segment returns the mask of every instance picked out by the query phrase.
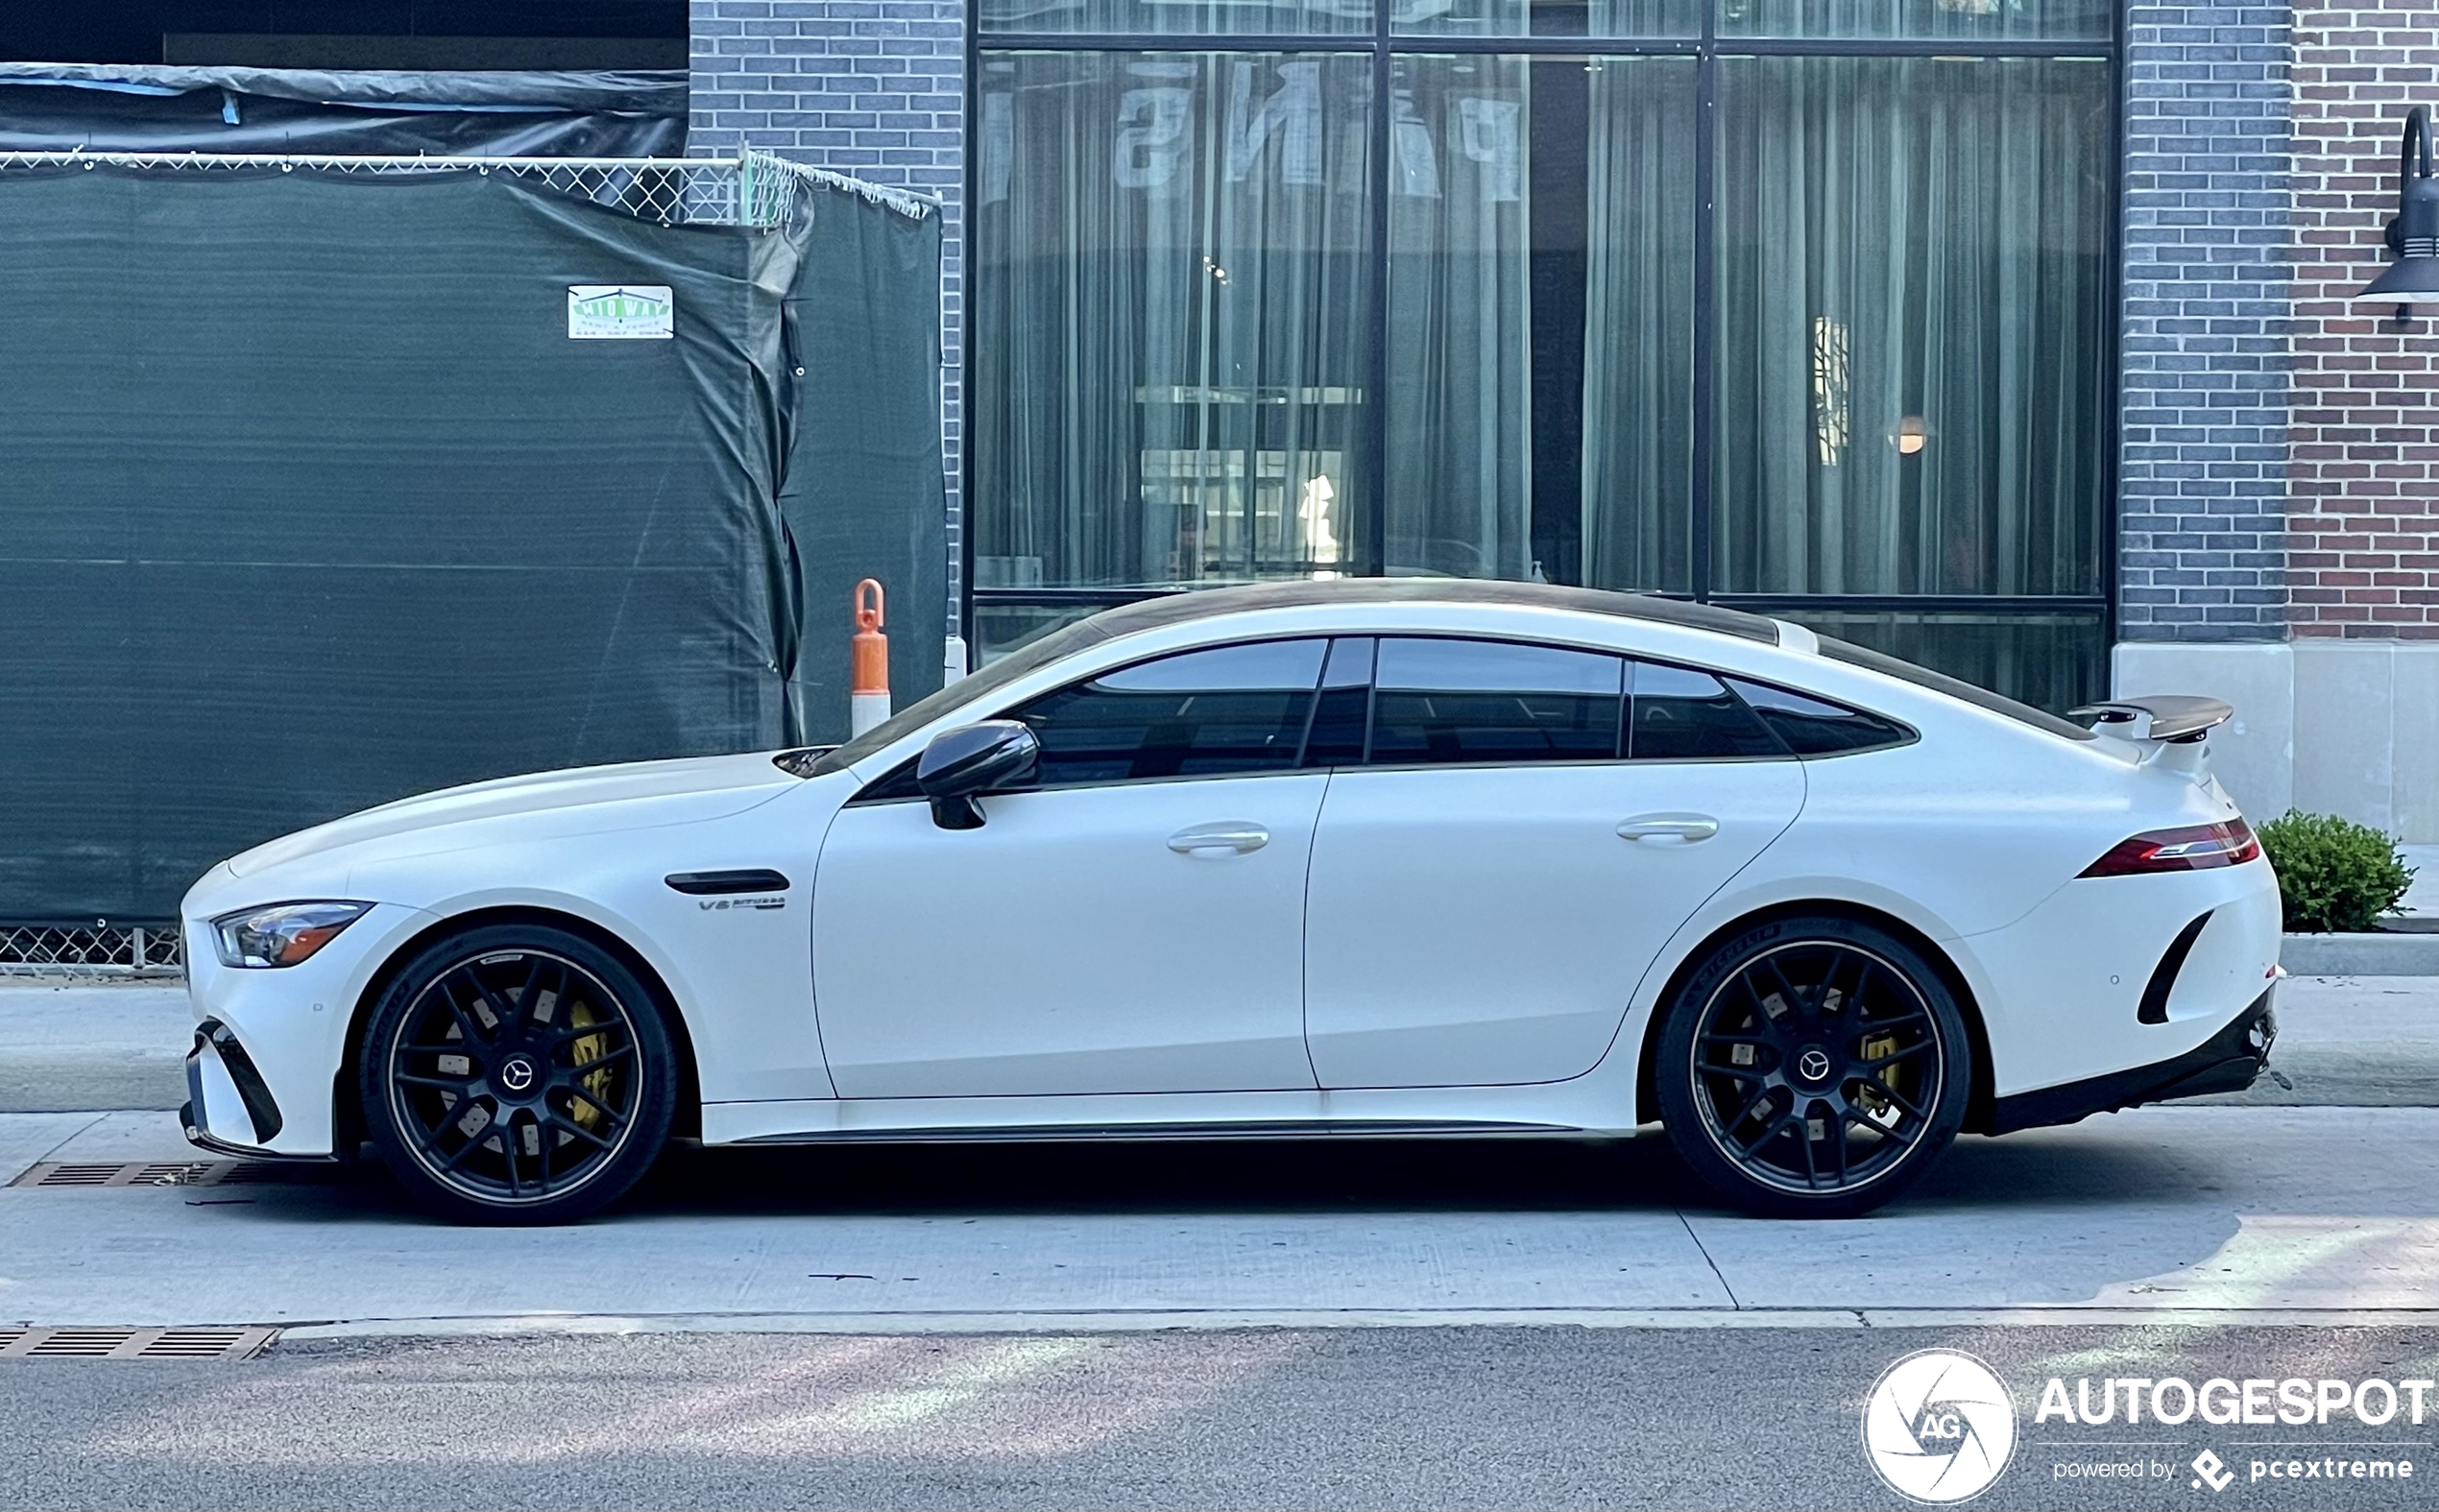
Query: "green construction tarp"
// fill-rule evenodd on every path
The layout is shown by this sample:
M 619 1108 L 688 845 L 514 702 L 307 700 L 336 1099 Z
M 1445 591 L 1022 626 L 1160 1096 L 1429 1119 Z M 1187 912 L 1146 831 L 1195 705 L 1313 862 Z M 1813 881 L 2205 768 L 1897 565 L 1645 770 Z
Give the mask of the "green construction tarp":
M 843 738 L 847 708 L 814 668 L 844 667 L 846 628 L 838 580 L 892 578 L 892 630 L 930 618 L 935 681 L 942 562 L 936 339 L 937 320 L 937 222 L 842 187 L 807 186 L 785 226 L 661 225 L 500 172 L 370 177 L 328 171 L 144 171 L 74 165 L 0 172 L 0 922 L 163 919 L 206 866 L 272 836 L 405 794 L 507 773 Z M 575 339 L 577 288 L 669 291 L 667 338 Z M 798 480 L 859 469 L 876 485 L 848 492 Z M 849 292 L 849 318 L 827 320 L 820 306 Z

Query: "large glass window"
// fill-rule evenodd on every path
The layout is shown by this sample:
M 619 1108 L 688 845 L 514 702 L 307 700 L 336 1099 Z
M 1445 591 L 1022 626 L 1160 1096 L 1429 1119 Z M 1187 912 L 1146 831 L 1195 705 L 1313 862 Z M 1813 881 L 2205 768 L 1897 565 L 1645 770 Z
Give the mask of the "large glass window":
M 1470 54 L 1395 60 L 1389 196 L 1387 570 L 1684 591 L 1691 588 L 1694 221 L 1697 64 L 1692 59 Z
M 1509 578 L 1667 593 L 1840 626 L 1936 667 L 2060 708 L 2102 690 L 2112 544 L 2103 532 L 2113 443 L 2113 14 L 2104 0 L 988 0 L 978 12 L 969 199 L 968 523 L 977 637 L 986 658 L 1028 633 L 1132 593 L 1249 580 L 1380 574 Z
M 1192 585 L 1349 571 L 1365 460 L 1371 341 L 1368 177 L 1370 72 L 1362 58 L 1319 54 L 987 54 L 978 73 L 978 159 L 972 216 L 978 281 L 972 336 L 976 588 Z
M 1334 34 L 1368 35 L 1373 27 L 1370 0 L 978 0 L 974 13 L 982 32 L 1025 35 L 1113 34 L 1138 36 L 1328 36 Z
M 1784 594 L 2076 595 L 2099 592 L 2097 536 L 2108 428 L 2107 68 L 2093 60 L 1760 57 L 1719 61 L 1720 222 L 1713 587 L 1723 591 Z
M 1834 39 L 1908 38 L 1953 40 L 2076 40 L 2104 43 L 2111 36 L 2113 20 L 2113 0 L 1721 0 L 1718 28 L 1721 36 L 1775 36 Z

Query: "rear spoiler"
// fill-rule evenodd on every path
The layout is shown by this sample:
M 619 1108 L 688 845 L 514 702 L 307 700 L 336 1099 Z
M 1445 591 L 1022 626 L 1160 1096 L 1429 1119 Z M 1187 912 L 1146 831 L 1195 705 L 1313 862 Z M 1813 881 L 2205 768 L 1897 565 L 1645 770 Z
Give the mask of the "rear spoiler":
M 2210 756 L 2208 732 L 2233 717 L 2233 707 L 2223 700 L 2195 696 L 2161 695 L 2104 702 L 2073 710 L 2070 717 L 2091 719 L 2090 729 L 2098 735 L 2122 741 L 2132 748 L 2137 761 L 2185 774 L 2198 782 L 2206 781 Z
M 2233 707 L 2223 700 L 2195 696 L 2162 695 L 2104 702 L 2073 709 L 2068 717 L 2089 721 L 2095 732 L 2130 740 L 2186 743 L 2202 741 L 2209 731 L 2232 718 Z

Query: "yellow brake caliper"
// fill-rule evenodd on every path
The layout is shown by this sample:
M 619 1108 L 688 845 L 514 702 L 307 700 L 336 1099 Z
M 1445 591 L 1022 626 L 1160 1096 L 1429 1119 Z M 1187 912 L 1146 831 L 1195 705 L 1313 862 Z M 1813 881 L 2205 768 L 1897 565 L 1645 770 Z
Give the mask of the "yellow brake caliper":
M 1887 1124 L 1895 1122 L 1895 1104 L 1867 1084 L 1857 1090 L 1868 1113 L 1875 1121 Z M 1860 1047 L 1866 1060 L 1875 1060 L 1895 1052 L 1899 1047 L 1895 1035 L 1885 1034 L 1865 1039 Z M 1876 1080 L 1893 1091 L 1897 1087 L 1898 1066 L 1893 1063 L 1876 1073 Z
M 612 1068 L 605 1067 L 580 1079 L 586 1095 L 571 1100 L 570 1113 L 574 1120 L 589 1132 L 597 1133 L 603 1120 L 608 1088 L 613 1076 Z M 594 1035 L 576 1040 L 571 1046 L 571 1059 L 579 1068 L 600 1060 L 608 1053 L 606 1036 Z M 586 1027 L 601 1022 L 589 1004 L 580 1000 L 571 1005 L 568 1021 L 572 1027 Z

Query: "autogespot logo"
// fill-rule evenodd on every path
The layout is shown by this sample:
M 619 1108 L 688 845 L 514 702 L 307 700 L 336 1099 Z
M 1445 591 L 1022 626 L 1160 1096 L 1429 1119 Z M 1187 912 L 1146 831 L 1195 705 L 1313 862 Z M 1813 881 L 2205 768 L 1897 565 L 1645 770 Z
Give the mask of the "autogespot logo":
M 2014 1403 L 2004 1383 L 1987 1364 L 1972 1356 L 1949 1350 L 1926 1350 L 1902 1357 L 1878 1379 L 1867 1400 L 1861 1428 L 1866 1455 L 1877 1475 L 1893 1490 L 1918 1502 L 1949 1503 L 1969 1500 L 1994 1483 L 2008 1467 L 2016 1448 L 2017 1426 Z

